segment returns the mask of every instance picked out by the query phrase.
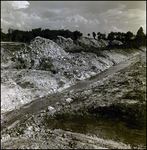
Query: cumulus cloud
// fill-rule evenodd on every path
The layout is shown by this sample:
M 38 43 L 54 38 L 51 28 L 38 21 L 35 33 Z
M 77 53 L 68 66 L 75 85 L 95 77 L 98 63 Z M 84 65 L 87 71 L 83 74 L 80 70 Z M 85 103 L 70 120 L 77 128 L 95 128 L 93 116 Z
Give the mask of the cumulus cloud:
M 1 22 L 7 26 L 11 25 L 12 22 L 5 20 L 2 18 L 1 17 Z
M 30 3 L 27 1 L 9 1 L 9 4 L 10 2 L 14 10 L 21 9 L 25 9 L 29 7 Z
M 110 29 L 114 29 L 116 31 L 121 31 L 119 32 L 126 30 L 132 30 L 132 32 L 134 32 L 138 30 L 140 26 L 140 24 L 142 24 L 144 28 L 146 24 L 146 12 L 145 10 L 137 9 L 129 9 L 125 10 L 126 6 L 124 5 L 120 5 L 118 8 L 110 9 L 109 8 L 106 12 L 102 13 L 101 12 L 101 17 L 105 19 L 104 20 L 110 27 Z M 145 31 L 145 28 L 144 29 Z
M 143 9 L 137 7 L 136 5 L 136 9 L 134 3 L 129 2 L 129 6 L 127 2 L 97 2 L 60 2 L 36 1 L 37 2 L 29 1 L 1 1 L 1 26 L 4 32 L 7 32 L 9 27 L 10 28 L 24 30 L 30 30 L 34 28 L 38 28 L 40 27 L 44 29 L 68 29 L 72 31 L 77 30 L 81 31 L 86 37 L 87 33 L 98 32 L 106 33 L 113 31 L 113 30 L 117 31 L 124 32 L 130 31 L 136 33 L 140 26 L 143 26 L 144 31 L 146 28 L 146 11 Z M 133 7 L 129 8 L 133 5 Z
M 74 15 L 66 18 L 66 21 L 69 22 L 76 22 L 74 23 L 83 22 L 85 25 L 88 21 L 88 20 L 82 16 L 81 17 L 78 13 L 77 15 Z
M 82 16 L 78 14 L 76 15 L 70 16 L 65 19 L 69 24 L 71 22 L 74 23 L 84 24 L 86 26 L 91 26 L 89 27 L 96 26 L 101 23 L 96 19 L 92 20 L 87 19 Z
M 124 13 L 122 11 L 126 6 L 121 4 L 120 6 L 119 4 L 119 7 L 113 9 L 109 9 L 105 12 L 101 14 L 105 17 L 111 17 L 118 16 L 118 14 Z
M 117 28 L 116 26 L 112 26 L 112 28 L 111 28 L 113 32 L 124 32 L 124 30 L 122 29 Z
M 25 12 L 22 11 L 29 7 L 30 3 L 27 1 L 2 1 L 1 4 L 1 25 L 4 32 L 7 32 L 8 30 L 8 28 L 19 29 L 23 30 L 24 29 L 26 28 L 24 27 L 28 25 L 23 23 L 22 24 L 24 18 Z
M 104 19 L 104 21 L 107 25 L 108 22 L 107 19 Z

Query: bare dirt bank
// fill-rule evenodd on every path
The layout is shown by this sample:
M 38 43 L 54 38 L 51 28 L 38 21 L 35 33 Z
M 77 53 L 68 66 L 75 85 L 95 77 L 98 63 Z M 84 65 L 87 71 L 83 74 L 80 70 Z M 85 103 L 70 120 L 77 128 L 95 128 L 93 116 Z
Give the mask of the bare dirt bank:
M 146 55 L 143 51 L 142 55 L 137 55 L 128 60 L 110 68 L 102 73 L 90 79 L 88 79 L 66 89 L 60 93 L 52 94 L 44 98 L 39 99 L 25 105 L 19 110 L 7 113 L 4 118 L 8 119 L 5 125 L 2 123 L 2 130 L 3 138 L 2 142 L 3 148 L 11 148 L 9 147 L 18 148 L 29 148 L 34 146 L 36 148 L 105 148 L 127 148 L 146 148 L 146 126 L 145 117 L 146 108 L 145 99 L 146 91 L 145 93 L 146 74 L 145 70 L 146 66 Z M 17 144 L 18 142 L 22 143 L 22 140 L 24 144 Z M 28 144 L 28 137 L 30 145 Z M 4 128 L 8 126 L 8 129 Z M 16 143 L 14 147 L 14 142 Z M 14 126 L 11 124 L 14 123 Z

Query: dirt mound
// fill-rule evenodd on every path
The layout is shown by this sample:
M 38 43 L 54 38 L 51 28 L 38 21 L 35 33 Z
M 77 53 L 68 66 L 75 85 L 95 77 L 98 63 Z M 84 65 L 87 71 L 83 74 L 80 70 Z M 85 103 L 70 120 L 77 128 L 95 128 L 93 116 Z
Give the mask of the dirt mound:
M 61 36 L 57 36 L 57 39 L 55 41 L 58 45 L 66 51 L 74 51 L 80 49 L 81 49 L 81 47 L 75 43 L 74 42 L 71 38 L 65 38 Z
M 50 70 L 52 66 L 52 63 L 50 63 L 54 60 L 59 61 L 68 55 L 67 54 L 61 47 L 60 47 L 54 42 L 51 40 L 39 37 L 36 37 L 36 38 L 32 40 L 30 44 L 23 49 L 23 50 L 16 52 L 16 57 L 20 63 L 17 67 L 28 68 L 40 69 L 45 68 Z
M 15 46 L 8 48 L 9 51 L 7 52 L 7 48 L 3 46 L 2 56 L 5 56 L 1 59 L 2 61 L 2 77 L 1 75 L 2 81 L 2 92 L 3 90 L 2 99 L 2 108 L 4 108 L 4 111 L 8 111 L 11 106 L 20 106 L 20 105 L 31 101 L 37 97 L 41 96 L 42 97 L 50 93 L 55 93 L 53 92 L 61 91 L 66 88 L 76 83 L 80 80 L 85 80 L 83 79 L 89 78 L 122 61 L 126 59 L 132 55 L 137 53 L 136 50 L 129 53 L 127 49 L 126 51 L 122 50 L 103 50 L 101 51 L 97 50 L 99 53 L 96 54 L 91 52 L 85 52 L 75 53 L 65 52 L 61 47 L 51 40 L 40 37 L 36 37 L 36 38 L 32 40 L 30 44 L 25 44 L 27 45 L 22 46 L 17 45 L 17 50 L 15 50 Z M 60 44 L 68 46 L 76 45 L 72 40 L 68 38 L 59 37 Z M 85 44 L 85 47 L 90 47 L 86 49 L 91 49 L 90 46 L 95 45 L 94 42 L 98 42 L 95 40 L 91 41 L 93 40 L 86 38 L 81 39 L 81 43 Z M 16 84 L 12 88 L 10 85 L 11 81 Z M 19 94 L 11 94 L 15 93 L 16 88 Z M 2 59 L 5 57 L 5 60 Z M 7 105 L 4 103 L 7 102 Z
M 57 36 L 59 37 L 55 40 L 56 43 L 66 51 L 71 52 L 79 52 L 83 51 L 87 52 L 91 52 L 93 48 L 97 49 L 98 50 L 100 48 L 108 46 L 109 43 L 105 40 L 101 39 L 102 40 L 97 40 L 92 38 L 82 37 L 79 38 L 75 41 L 74 41 L 70 38 L 65 38 L 61 36 Z

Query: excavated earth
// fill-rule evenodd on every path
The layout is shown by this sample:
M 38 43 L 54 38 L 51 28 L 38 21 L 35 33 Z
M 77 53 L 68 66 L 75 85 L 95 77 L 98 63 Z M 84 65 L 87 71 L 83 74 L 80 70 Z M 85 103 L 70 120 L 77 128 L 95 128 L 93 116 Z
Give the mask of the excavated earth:
M 30 45 L 21 43 L 12 44 L 2 44 L 1 69 L 1 86 L 2 100 L 1 105 L 2 109 L 1 120 L 1 140 L 3 149 L 11 148 L 14 149 L 56 149 L 89 149 L 131 149 L 146 149 L 146 52 L 142 50 L 103 50 L 100 57 L 93 53 L 82 52 L 78 53 L 69 53 L 64 51 L 60 46 L 53 42 L 39 37 L 35 39 Z M 40 65 L 39 61 L 42 57 L 46 59 L 46 63 Z M 50 46 L 51 53 L 40 51 L 44 49 L 48 50 L 47 46 Z M 51 66 L 46 66 L 49 61 Z M 59 53 L 56 54 L 53 48 Z M 34 45 L 41 42 L 42 44 Z M 21 69 L 22 64 L 25 66 Z M 34 52 L 38 52 L 35 56 Z M 33 53 L 29 58 L 30 53 Z M 91 63 L 92 59 L 95 62 Z M 47 58 L 48 55 L 51 59 Z M 48 68 L 46 71 L 44 68 Z

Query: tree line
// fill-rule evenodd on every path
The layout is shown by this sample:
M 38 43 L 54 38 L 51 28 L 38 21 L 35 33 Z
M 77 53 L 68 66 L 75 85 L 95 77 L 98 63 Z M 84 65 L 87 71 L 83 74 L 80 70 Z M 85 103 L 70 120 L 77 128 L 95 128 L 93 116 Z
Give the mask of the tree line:
M 70 38 L 74 40 L 76 40 L 83 35 L 80 31 L 77 31 L 77 30 L 73 32 L 68 30 L 54 30 L 37 28 L 30 31 L 15 30 L 10 28 L 9 28 L 7 34 L 3 33 L 1 28 L 1 41 L 5 41 L 20 42 L 25 42 L 27 43 L 37 36 L 39 36 L 52 40 L 58 39 L 57 38 L 58 35 L 62 36 L 66 38 Z M 122 42 L 125 47 L 133 47 L 138 48 L 141 46 L 146 46 L 146 36 L 143 31 L 143 29 L 144 28 L 140 27 L 136 35 L 129 31 L 127 33 L 119 32 L 115 32 L 111 31 L 110 34 L 109 32 L 107 37 L 105 36 L 107 35 L 100 32 L 97 33 L 93 32 L 92 31 L 92 35 L 95 40 L 99 40 L 101 39 L 108 40 L 111 46 L 111 41 L 116 40 L 118 40 Z M 90 37 L 90 33 L 88 33 L 87 36 Z
M 52 40 L 58 39 L 57 38 L 58 35 L 62 36 L 66 38 L 70 38 L 74 40 L 77 40 L 77 38 L 83 35 L 80 31 L 77 31 L 77 30 L 73 32 L 68 30 L 69 29 L 65 30 L 55 30 L 43 29 L 43 30 L 40 28 L 33 29 L 30 31 L 24 31 L 20 30 L 16 29 L 18 30 L 14 30 L 10 28 L 8 29 L 8 33 L 6 34 L 2 32 L 2 28 L 1 31 L 1 41 L 5 41 L 20 42 L 29 42 L 34 38 L 37 36 L 42 36 L 40 37 L 46 38 Z
M 146 36 L 143 31 L 143 28 L 141 27 L 140 26 L 139 30 L 138 30 L 136 35 L 135 36 L 132 32 L 128 31 L 127 33 L 119 32 L 115 32 L 111 31 L 110 34 L 109 32 L 107 37 L 105 36 L 107 35 L 100 32 L 97 33 L 97 34 L 94 32 L 92 32 L 92 34 L 93 38 L 98 40 L 102 39 L 104 40 L 108 40 L 110 44 L 108 45 L 111 46 L 111 42 L 114 40 L 117 40 L 122 42 L 124 44 L 121 46 L 125 46 L 125 48 L 128 47 L 128 48 L 130 47 L 139 48 L 141 46 L 146 46 Z M 87 36 L 90 37 L 90 33 L 88 33 Z M 96 37 L 97 35 L 97 39 Z

